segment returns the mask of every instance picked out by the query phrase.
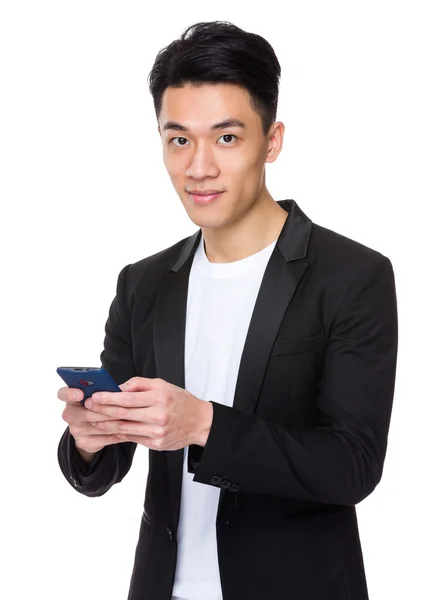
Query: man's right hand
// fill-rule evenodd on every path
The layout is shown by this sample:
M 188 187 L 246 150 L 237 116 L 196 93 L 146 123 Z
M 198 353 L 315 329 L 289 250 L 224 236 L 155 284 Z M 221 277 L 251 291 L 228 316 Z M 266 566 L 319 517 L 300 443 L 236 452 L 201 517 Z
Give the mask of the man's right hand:
M 63 420 L 68 423 L 70 432 L 75 441 L 76 447 L 83 459 L 89 463 L 94 455 L 105 446 L 122 442 L 115 435 L 107 434 L 92 426 L 90 422 L 117 420 L 95 412 L 86 408 L 80 403 L 84 396 L 83 391 L 76 388 L 70 388 L 66 386 L 59 388 L 57 397 L 66 403 L 62 416 Z M 75 398 L 74 393 L 79 393 L 79 397 Z

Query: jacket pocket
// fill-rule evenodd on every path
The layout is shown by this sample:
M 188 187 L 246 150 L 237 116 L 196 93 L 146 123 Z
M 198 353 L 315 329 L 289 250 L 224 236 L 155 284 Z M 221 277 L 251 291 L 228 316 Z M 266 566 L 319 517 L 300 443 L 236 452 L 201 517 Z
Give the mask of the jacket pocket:
M 273 345 L 271 356 L 294 354 L 310 353 L 319 352 L 323 350 L 325 346 L 325 337 L 323 333 L 319 335 L 306 338 L 287 340 L 278 340 Z

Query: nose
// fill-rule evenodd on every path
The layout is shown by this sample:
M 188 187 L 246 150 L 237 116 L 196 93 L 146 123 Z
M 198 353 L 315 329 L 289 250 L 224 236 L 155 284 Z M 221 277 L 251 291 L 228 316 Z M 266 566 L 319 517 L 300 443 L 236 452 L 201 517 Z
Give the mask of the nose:
M 215 161 L 212 149 L 207 147 L 208 146 L 199 144 L 194 152 L 188 168 L 186 172 L 186 176 L 195 179 L 201 180 L 210 177 L 217 177 L 219 173 L 218 166 Z

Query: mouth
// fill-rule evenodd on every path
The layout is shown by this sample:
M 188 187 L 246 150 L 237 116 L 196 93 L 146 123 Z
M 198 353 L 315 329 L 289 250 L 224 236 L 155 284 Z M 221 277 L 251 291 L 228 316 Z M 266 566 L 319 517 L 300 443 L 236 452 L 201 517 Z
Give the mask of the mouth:
M 210 204 L 220 197 L 224 192 L 209 190 L 202 191 L 198 190 L 193 191 L 188 193 L 189 196 L 194 203 L 200 205 Z

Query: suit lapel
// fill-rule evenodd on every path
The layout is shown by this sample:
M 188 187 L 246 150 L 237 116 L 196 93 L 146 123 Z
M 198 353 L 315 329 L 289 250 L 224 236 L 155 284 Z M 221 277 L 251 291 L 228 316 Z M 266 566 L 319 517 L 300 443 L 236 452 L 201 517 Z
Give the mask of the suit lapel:
M 293 200 L 282 200 L 277 203 L 290 213 L 284 225 L 264 274 L 248 330 L 239 368 L 233 406 L 246 413 L 254 413 L 271 350 L 287 308 L 308 265 L 307 261 L 299 260 L 306 257 L 312 223 Z M 186 310 L 189 275 L 195 251 L 201 238 L 201 229 L 188 239 L 159 286 L 154 313 L 154 345 L 156 365 L 156 376 L 185 389 L 184 362 Z M 179 518 L 184 450 L 165 452 L 167 461 L 169 492 L 174 526 L 177 530 Z M 220 509 L 226 490 L 221 490 L 219 504 Z

